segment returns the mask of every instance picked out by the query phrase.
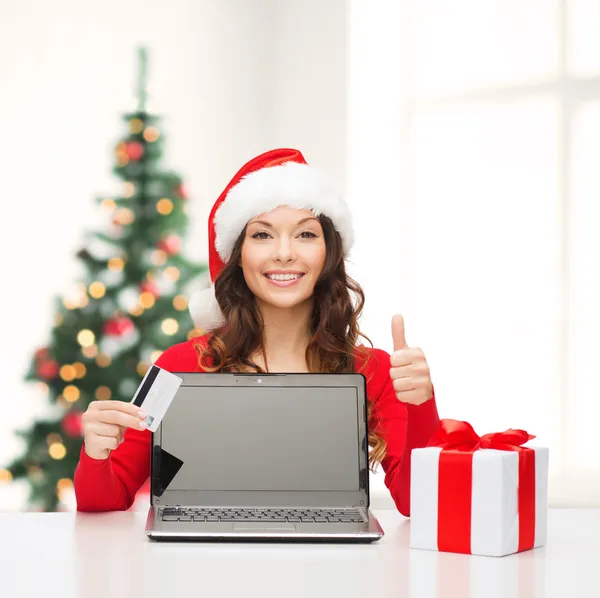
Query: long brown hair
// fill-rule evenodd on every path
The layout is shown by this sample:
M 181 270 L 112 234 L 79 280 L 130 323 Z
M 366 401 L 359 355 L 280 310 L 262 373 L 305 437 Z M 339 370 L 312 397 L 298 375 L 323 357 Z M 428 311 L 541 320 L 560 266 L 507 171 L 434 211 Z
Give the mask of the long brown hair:
M 364 293 L 360 285 L 346 273 L 342 240 L 329 217 L 321 214 L 318 218 L 323 229 L 326 246 L 326 257 L 324 267 L 314 288 L 310 330 L 312 335 L 306 350 L 306 361 L 310 372 L 355 373 L 355 350 L 362 355 L 365 365 L 371 354 L 363 345 L 357 345 L 358 336 L 362 336 L 373 346 L 371 340 L 359 330 L 357 322 L 364 305 Z M 215 294 L 226 323 L 209 335 L 206 345 L 196 345 L 201 368 L 208 372 L 235 372 L 251 370 L 260 373 L 267 373 L 248 357 L 260 353 L 267 364 L 263 334 L 263 320 L 254 295 L 245 282 L 242 270 L 239 266 L 242 248 L 246 233 L 246 226 L 237 240 L 230 258 L 215 281 Z M 369 456 L 369 466 L 372 471 L 384 459 L 387 447 L 384 439 L 369 427 L 368 443 L 371 448 Z M 372 407 L 371 402 L 367 400 L 367 412 L 370 421 Z M 356 304 L 352 302 L 350 291 L 355 294 Z

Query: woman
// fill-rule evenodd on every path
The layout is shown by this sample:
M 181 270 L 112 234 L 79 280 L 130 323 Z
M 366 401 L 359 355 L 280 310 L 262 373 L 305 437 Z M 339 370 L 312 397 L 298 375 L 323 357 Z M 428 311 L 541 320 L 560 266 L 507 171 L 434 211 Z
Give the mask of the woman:
M 385 483 L 399 511 L 409 517 L 410 450 L 426 445 L 439 421 L 429 369 L 422 351 L 405 345 L 403 316 L 394 316 L 392 324 L 394 352 L 391 357 L 386 351 L 357 344 L 360 333 L 357 322 L 365 301 L 362 288 L 345 273 L 345 260 L 353 242 L 352 222 L 347 206 L 318 171 L 307 164 L 299 150 L 277 149 L 258 156 L 240 169 L 213 206 L 209 219 L 209 270 L 214 285 L 191 298 L 190 311 L 197 327 L 207 334 L 168 348 L 155 364 L 172 372 L 219 371 L 274 372 L 361 372 L 367 379 L 370 454 L 369 465 L 372 471 L 379 462 L 385 471 Z M 149 477 L 151 433 L 144 429 L 144 413 L 130 403 L 119 401 L 92 401 L 83 417 L 84 441 L 73 481 L 79 511 L 127 510 L 132 504 L 137 491 Z M 353 305 L 350 290 L 358 301 Z

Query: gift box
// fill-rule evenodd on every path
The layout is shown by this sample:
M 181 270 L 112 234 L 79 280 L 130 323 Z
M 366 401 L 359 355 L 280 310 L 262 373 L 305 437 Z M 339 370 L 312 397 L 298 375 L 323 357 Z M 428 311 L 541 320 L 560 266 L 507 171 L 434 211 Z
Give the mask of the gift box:
M 521 446 L 535 437 L 522 430 L 510 430 L 479 436 L 468 422 L 444 419 L 426 447 L 412 450 L 410 502 L 411 506 L 410 547 L 417 548 L 478 555 L 503 556 L 541 546 L 546 543 L 549 450 L 545 447 L 527 447 Z

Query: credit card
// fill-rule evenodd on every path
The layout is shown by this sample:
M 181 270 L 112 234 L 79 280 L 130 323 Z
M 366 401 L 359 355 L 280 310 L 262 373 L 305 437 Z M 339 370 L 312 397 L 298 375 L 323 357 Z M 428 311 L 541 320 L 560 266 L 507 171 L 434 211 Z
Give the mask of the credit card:
M 145 421 L 149 430 L 155 433 L 174 397 L 183 381 L 180 377 L 153 364 L 147 371 L 138 388 L 131 402 L 148 414 Z

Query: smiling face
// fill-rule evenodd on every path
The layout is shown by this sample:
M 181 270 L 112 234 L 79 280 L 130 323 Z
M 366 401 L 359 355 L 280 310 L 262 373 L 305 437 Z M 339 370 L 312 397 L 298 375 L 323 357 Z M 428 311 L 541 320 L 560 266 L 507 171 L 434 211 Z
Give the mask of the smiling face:
M 301 210 L 287 206 L 280 206 L 273 210 L 259 215 L 249 221 L 242 247 L 240 264 L 243 270 L 245 282 L 256 297 L 258 303 L 262 302 L 277 307 L 293 307 L 309 299 L 325 263 L 326 247 L 323 231 L 319 221 L 309 209 Z

